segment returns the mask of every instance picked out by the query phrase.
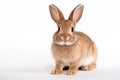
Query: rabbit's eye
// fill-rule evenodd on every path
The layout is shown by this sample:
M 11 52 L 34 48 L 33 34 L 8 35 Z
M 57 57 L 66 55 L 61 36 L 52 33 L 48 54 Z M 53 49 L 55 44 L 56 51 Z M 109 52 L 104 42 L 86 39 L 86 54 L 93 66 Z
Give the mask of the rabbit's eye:
M 71 32 L 74 32 L 74 28 L 72 26 L 71 28 Z
M 58 31 L 60 31 L 60 27 L 58 27 Z

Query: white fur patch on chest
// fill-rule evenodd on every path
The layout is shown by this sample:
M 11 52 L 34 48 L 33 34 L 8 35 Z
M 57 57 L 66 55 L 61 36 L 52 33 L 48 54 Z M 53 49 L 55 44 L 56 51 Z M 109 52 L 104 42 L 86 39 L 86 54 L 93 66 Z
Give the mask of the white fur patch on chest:
M 86 65 L 86 66 L 90 64 L 95 62 L 95 58 L 93 57 L 85 57 L 87 58 L 83 58 L 80 62 L 80 66 Z
M 66 60 L 62 59 L 62 60 L 66 66 L 69 66 L 70 64 L 68 60 Z

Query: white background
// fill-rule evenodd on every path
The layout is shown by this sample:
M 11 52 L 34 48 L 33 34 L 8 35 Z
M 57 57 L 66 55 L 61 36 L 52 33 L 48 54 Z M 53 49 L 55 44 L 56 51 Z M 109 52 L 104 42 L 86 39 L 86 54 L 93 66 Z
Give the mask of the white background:
M 120 80 L 119 73 L 120 75 L 120 47 L 120 27 L 120 7 L 119 0 L 40 0 L 0 0 L 0 80 L 64 80 L 68 79 L 71 80 L 79 80 L 77 79 L 86 80 L 94 80 L 98 79 L 113 80 L 113 79 Z M 89 35 L 93 40 L 96 44 L 98 48 L 99 54 L 97 62 L 97 69 L 93 71 L 89 72 L 85 72 L 79 71 L 77 75 L 75 76 L 67 76 L 66 77 L 65 72 L 62 74 L 58 76 L 54 76 L 50 74 L 51 69 L 54 67 L 54 60 L 52 57 L 50 48 L 52 40 L 52 36 L 53 34 L 57 29 L 56 25 L 52 20 L 49 12 L 48 5 L 53 4 L 60 8 L 61 11 L 63 12 L 66 19 L 68 18 L 68 16 L 74 7 L 75 7 L 80 3 L 85 5 L 84 11 L 81 20 L 77 23 L 76 28 L 77 31 L 81 31 Z

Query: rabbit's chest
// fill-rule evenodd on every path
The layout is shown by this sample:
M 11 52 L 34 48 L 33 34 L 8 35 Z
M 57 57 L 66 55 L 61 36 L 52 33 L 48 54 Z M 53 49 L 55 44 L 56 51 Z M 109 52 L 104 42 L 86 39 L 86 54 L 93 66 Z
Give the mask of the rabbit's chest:
M 52 49 L 53 53 L 53 57 L 58 60 L 60 60 L 66 63 L 69 62 L 77 60 L 79 57 L 80 59 L 80 49 L 79 49 L 76 47 L 77 48 L 73 47 L 75 48 L 66 46 L 62 47 L 61 45 L 61 47 L 57 46 L 59 47 L 55 46 L 54 47 L 53 51 Z

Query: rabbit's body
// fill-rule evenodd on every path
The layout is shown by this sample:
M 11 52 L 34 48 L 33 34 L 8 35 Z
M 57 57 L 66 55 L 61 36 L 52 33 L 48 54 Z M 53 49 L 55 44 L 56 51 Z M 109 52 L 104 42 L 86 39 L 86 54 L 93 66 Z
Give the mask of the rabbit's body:
M 83 10 L 83 5 L 78 5 L 71 13 L 68 20 L 65 20 L 63 15 L 61 11 L 55 6 L 54 5 L 50 5 L 49 7 L 51 15 L 54 21 L 57 23 L 58 27 L 58 31 L 56 31 L 53 37 L 52 49 L 52 53 L 56 63 L 56 67 L 53 69 L 51 73 L 54 74 L 60 74 L 65 66 L 69 65 L 69 69 L 67 73 L 68 74 L 76 74 L 78 69 L 78 68 L 82 66 L 82 70 L 91 70 L 95 68 L 96 66 L 96 62 L 95 64 L 97 57 L 97 49 L 93 41 L 85 34 L 81 32 L 77 32 L 73 29 L 75 29 L 76 22 L 77 23 L 81 17 Z
M 52 45 L 52 50 L 53 58 L 54 56 L 55 60 L 62 61 L 62 62 L 66 64 L 64 65 L 68 65 L 72 62 L 76 62 L 77 61 L 79 62 L 79 66 L 89 65 L 90 64 L 95 62 L 97 57 L 97 53 L 96 55 L 97 52 L 96 47 L 93 41 L 85 34 L 81 32 L 76 32 L 74 33 L 77 38 L 78 36 L 78 40 L 72 45 L 62 45 L 62 46 L 57 44 L 53 42 Z

